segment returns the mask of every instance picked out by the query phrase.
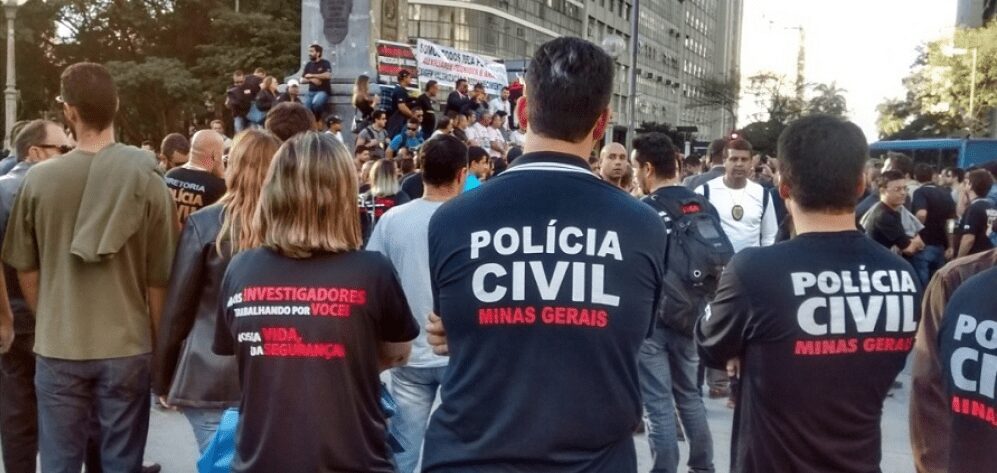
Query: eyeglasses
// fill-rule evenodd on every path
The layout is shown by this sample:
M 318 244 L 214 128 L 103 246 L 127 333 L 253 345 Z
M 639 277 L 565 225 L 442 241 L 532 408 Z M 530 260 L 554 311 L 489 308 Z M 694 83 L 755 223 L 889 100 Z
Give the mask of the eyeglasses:
M 905 185 L 901 187 L 888 187 L 886 190 L 890 192 L 903 193 L 907 193 L 907 189 Z
M 67 145 L 42 144 L 38 144 L 33 146 L 44 149 L 54 149 L 58 150 L 61 154 L 65 154 L 75 149 L 71 146 Z

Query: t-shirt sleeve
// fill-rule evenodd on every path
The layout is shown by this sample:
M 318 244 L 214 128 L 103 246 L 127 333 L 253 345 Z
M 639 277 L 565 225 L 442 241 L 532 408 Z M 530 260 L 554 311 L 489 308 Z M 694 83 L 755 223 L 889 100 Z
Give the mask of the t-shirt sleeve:
M 986 229 L 987 217 L 984 206 L 971 205 L 967 210 L 963 218 L 963 223 L 959 226 L 963 234 L 972 234 L 976 235 L 985 232 Z
M 724 369 L 728 360 L 740 356 L 743 350 L 752 308 L 748 291 L 742 283 L 733 267 L 729 265 L 720 278 L 715 299 L 707 306 L 706 313 L 696 324 L 695 335 L 700 355 L 707 366 L 719 369 Z
M 215 325 L 215 331 L 212 350 L 215 354 L 225 356 L 235 355 L 235 341 L 231 329 L 227 306 L 227 301 L 233 294 L 230 293 L 230 274 L 235 268 L 231 263 L 224 276 L 220 285 L 219 295 L 217 299 L 217 307 Z
M 8 220 L 3 242 L 2 257 L 4 262 L 20 271 L 32 271 L 38 269 L 39 262 L 38 245 L 35 234 L 34 219 L 34 200 L 32 196 L 32 189 L 31 180 L 29 175 L 15 201 Z
M 876 230 L 884 239 L 888 243 L 896 246 L 901 249 L 905 248 L 910 244 L 911 238 L 906 235 L 899 217 L 883 212 L 879 216 L 874 223 Z
M 406 103 L 408 99 L 408 93 L 404 88 L 400 86 L 396 86 L 392 94 L 394 103 L 397 105 Z
M 379 272 L 378 285 L 376 289 L 376 296 L 379 304 L 378 335 L 381 342 L 405 342 L 410 341 L 417 337 L 420 331 L 418 326 L 409 307 L 399 280 L 389 261 L 385 257 L 380 257 L 381 262 L 377 268 Z
M 167 287 L 177 240 L 178 227 L 175 205 L 167 186 L 163 180 L 152 176 L 147 193 L 149 197 L 146 217 L 147 259 L 146 279 L 149 286 L 154 287 Z
M 924 188 L 918 188 L 913 194 L 912 198 L 911 209 L 914 214 L 921 210 L 927 210 L 928 204 L 927 192 L 929 192 Z

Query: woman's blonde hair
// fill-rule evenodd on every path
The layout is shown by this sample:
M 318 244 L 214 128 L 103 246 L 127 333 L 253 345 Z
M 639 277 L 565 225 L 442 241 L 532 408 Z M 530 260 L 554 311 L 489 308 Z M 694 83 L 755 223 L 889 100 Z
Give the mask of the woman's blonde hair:
M 355 168 L 349 150 L 331 135 L 311 131 L 295 136 L 281 146 L 271 164 L 253 221 L 253 237 L 255 245 L 266 247 L 293 258 L 307 258 L 315 251 L 341 252 L 361 249 L 362 242 L 357 203 L 358 188 Z
M 277 79 L 273 76 L 268 76 L 263 79 L 261 86 L 261 89 L 270 92 L 271 86 L 272 85 L 276 83 L 277 83 Z
M 223 208 L 223 222 L 216 243 L 216 248 L 219 254 L 223 254 L 222 243 L 227 241 L 230 245 L 229 256 L 252 246 L 251 226 L 264 182 L 274 156 L 280 145 L 279 141 L 269 133 L 256 130 L 248 130 L 236 136 L 230 151 L 226 177 L 227 191 L 219 201 Z
M 353 89 L 352 102 L 355 107 L 359 106 L 358 104 L 368 100 L 369 84 L 369 76 L 362 74 L 356 79 Z
M 396 170 L 393 161 L 386 159 L 380 159 L 375 161 L 370 170 L 370 174 L 371 194 L 376 197 L 383 197 L 395 195 L 399 192 L 400 186 L 396 174 Z

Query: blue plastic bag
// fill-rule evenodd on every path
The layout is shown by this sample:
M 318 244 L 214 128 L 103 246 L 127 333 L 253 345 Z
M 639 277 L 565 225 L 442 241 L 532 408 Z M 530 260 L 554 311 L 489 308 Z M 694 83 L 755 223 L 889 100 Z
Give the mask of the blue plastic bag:
M 236 434 L 240 414 L 238 408 L 230 408 L 223 413 L 218 428 L 211 442 L 198 462 L 197 462 L 198 473 L 230 473 L 235 454 Z

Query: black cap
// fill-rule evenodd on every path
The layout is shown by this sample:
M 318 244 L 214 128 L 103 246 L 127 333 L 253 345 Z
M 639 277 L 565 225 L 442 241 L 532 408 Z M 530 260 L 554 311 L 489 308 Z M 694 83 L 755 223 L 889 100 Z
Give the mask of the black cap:
M 327 126 L 329 125 L 342 123 L 342 119 L 337 115 L 333 114 L 329 115 L 325 118 L 325 122 Z
M 411 74 L 408 70 L 402 69 L 397 75 L 398 80 L 409 77 Z

